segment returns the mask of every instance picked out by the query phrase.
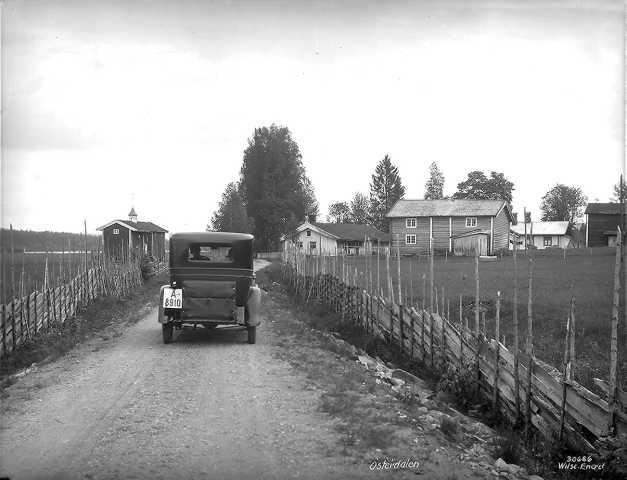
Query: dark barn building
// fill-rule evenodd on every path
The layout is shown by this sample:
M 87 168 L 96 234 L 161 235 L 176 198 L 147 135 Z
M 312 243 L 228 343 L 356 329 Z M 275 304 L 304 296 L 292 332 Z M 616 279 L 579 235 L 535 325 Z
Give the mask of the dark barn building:
M 616 245 L 617 237 L 617 227 L 620 226 L 623 230 L 623 223 L 621 219 L 621 203 L 589 203 L 585 211 L 587 228 L 586 233 L 586 247 L 612 247 Z
M 166 261 L 166 243 L 165 236 L 167 230 L 151 222 L 142 221 L 138 221 L 134 208 L 129 213 L 129 220 L 113 220 L 97 229 L 103 233 L 104 252 L 109 257 L 119 259 L 130 258 L 138 258 L 146 255 L 150 255 L 161 261 Z

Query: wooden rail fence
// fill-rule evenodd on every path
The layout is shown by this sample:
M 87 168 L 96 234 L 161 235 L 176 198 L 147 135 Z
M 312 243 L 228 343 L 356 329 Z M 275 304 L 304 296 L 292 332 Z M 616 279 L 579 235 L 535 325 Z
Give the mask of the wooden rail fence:
M 87 305 L 100 296 L 122 297 L 130 293 L 133 289 L 142 284 L 141 266 L 136 262 L 120 263 L 102 263 L 78 274 L 70 280 L 42 290 L 33 292 L 21 298 L 15 298 L 6 305 L 0 305 L 1 334 L 0 357 L 5 357 L 26 341 L 33 338 L 39 333 L 48 329 L 51 325 L 62 323 L 75 315 L 79 307 Z
M 534 357 L 532 345 L 519 352 L 512 351 L 496 339 L 487 339 L 479 321 L 479 309 L 475 309 L 476 330 L 471 330 L 461 308 L 462 300 L 460 296 L 458 314 L 450 315 L 450 303 L 445 306 L 443 295 L 438 307 L 437 289 L 431 288 L 431 295 L 426 295 L 426 277 L 422 276 L 423 298 L 420 307 L 402 305 L 401 286 L 395 295 L 388 269 L 388 299 L 384 298 L 378 279 L 375 285 L 373 275 L 379 276 L 379 270 L 359 273 L 337 257 L 308 257 L 294 250 L 285 254 L 282 270 L 283 280 L 290 292 L 301 302 L 318 301 L 339 314 L 342 322 L 355 322 L 367 331 L 383 338 L 397 347 L 405 354 L 435 368 L 453 368 L 462 373 L 471 372 L 476 380 L 476 389 L 493 404 L 493 409 L 499 412 L 513 424 L 524 422 L 527 430 L 535 429 L 547 438 L 558 437 L 567 441 L 572 447 L 588 452 L 595 450 L 594 442 L 600 438 L 627 434 L 627 394 L 618 388 L 613 397 L 606 383 L 600 380 L 596 382 L 609 393 L 604 398 L 588 390 L 574 380 L 565 354 L 565 371 L 561 372 Z M 574 327 L 569 320 L 569 330 Z

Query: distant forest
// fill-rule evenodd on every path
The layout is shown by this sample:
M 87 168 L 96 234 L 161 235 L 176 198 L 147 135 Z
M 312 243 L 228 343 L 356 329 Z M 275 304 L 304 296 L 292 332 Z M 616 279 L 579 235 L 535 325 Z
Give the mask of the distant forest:
M 17 230 L 12 231 L 13 245 L 15 252 L 31 251 L 53 251 L 84 250 L 84 234 L 64 232 Z M 10 229 L 3 228 L 1 231 L 1 243 L 2 251 L 7 253 L 11 251 L 11 233 Z M 97 249 L 102 236 L 87 234 L 87 246 L 88 250 Z

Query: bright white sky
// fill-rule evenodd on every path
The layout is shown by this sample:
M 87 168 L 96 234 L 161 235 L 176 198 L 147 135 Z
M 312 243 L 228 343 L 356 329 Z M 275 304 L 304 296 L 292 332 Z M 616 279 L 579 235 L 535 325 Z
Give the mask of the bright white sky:
M 2 11 L 2 225 L 16 228 L 80 231 L 85 217 L 90 231 L 114 218 L 125 218 L 133 203 L 141 220 L 150 220 L 170 230 L 204 230 L 226 184 L 238 178 L 243 152 L 254 128 L 275 123 L 289 127 L 299 147 L 325 217 L 329 202 L 349 199 L 355 191 L 366 192 L 376 163 L 387 153 L 399 168 L 409 198 L 422 198 L 429 164 L 437 160 L 446 177 L 445 194 L 452 194 L 470 170 L 498 170 L 515 183 L 514 208 L 520 212 L 525 205 L 538 220 L 541 196 L 557 182 L 580 186 L 591 200 L 608 201 L 623 166 L 623 1 L 343 1 L 106 1 L 7 1 Z

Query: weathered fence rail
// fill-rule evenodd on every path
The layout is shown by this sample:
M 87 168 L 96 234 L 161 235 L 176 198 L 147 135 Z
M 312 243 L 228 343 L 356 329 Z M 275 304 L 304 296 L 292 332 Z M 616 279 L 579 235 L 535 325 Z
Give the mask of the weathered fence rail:
M 134 261 L 121 264 L 111 263 L 100 264 L 78 274 L 68 281 L 58 283 L 41 291 L 35 291 L 21 298 L 15 298 L 6 305 L 0 305 L 0 328 L 1 332 L 0 357 L 8 355 L 24 342 L 35 337 L 41 330 L 47 330 L 51 325 L 62 323 L 74 316 L 80 306 L 86 306 L 98 297 L 105 296 L 123 297 L 142 283 L 142 275 L 140 265 Z
M 527 352 L 520 351 L 517 356 L 498 340 L 486 338 L 484 329 L 478 327 L 473 331 L 468 328 L 468 320 L 461 309 L 449 317 L 450 305 L 438 307 L 438 298 L 425 299 L 425 277 L 423 277 L 423 297 L 421 307 L 399 305 L 399 294 L 395 302 L 393 289 L 387 289 L 390 298 L 383 298 L 378 282 L 372 281 L 373 271 L 357 274 L 336 257 L 309 258 L 297 252 L 288 252 L 284 259 L 282 276 L 290 292 L 302 302 L 318 301 L 339 314 L 342 322 L 358 323 L 366 330 L 385 339 L 407 355 L 435 368 L 451 368 L 475 374 L 477 390 L 493 402 L 493 408 L 513 423 L 526 422 L 528 429 L 534 428 L 547 437 L 562 437 L 575 447 L 588 452 L 595 450 L 594 443 L 597 439 L 627 434 L 626 394 L 619 389 L 612 407 L 609 395 L 603 398 L 580 385 L 572 377 L 542 362 Z M 388 288 L 392 284 L 388 276 Z

